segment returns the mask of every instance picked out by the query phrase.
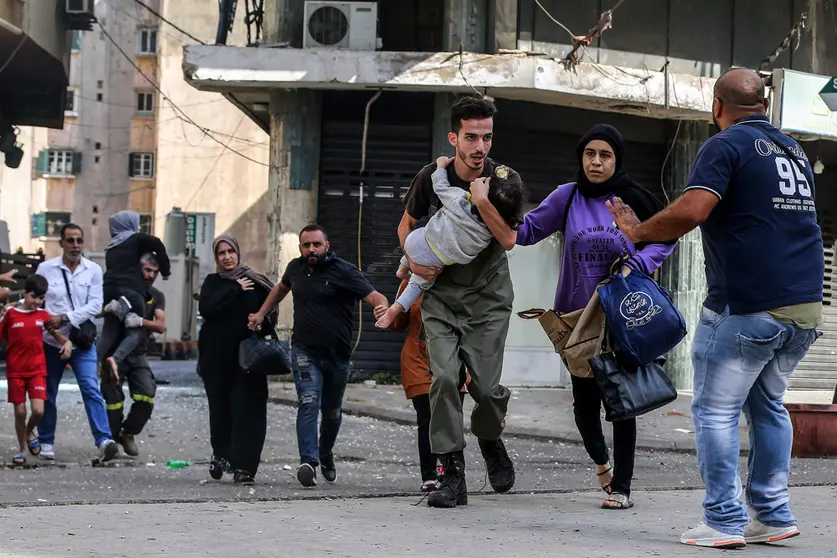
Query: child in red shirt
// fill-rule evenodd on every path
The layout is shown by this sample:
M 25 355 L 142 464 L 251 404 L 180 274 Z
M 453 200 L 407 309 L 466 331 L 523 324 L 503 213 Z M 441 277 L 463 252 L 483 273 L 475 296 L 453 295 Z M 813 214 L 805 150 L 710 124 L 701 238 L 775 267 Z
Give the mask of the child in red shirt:
M 46 363 L 43 342 L 43 331 L 50 314 L 40 308 L 44 301 L 48 286 L 47 280 L 39 275 L 31 275 L 26 281 L 24 288 L 24 298 L 22 304 L 10 306 L 0 320 L 0 340 L 7 337 L 6 359 L 7 365 L 8 401 L 14 405 L 15 427 L 18 438 L 20 452 L 13 458 L 13 464 L 22 465 L 26 463 L 25 450 L 27 446 L 32 455 L 39 455 L 41 446 L 33 432 L 43 417 L 46 394 Z M 60 351 L 62 359 L 69 359 L 72 351 L 72 344 L 67 338 L 56 331 L 50 334 L 63 345 Z M 26 396 L 28 392 L 32 414 L 27 425 Z

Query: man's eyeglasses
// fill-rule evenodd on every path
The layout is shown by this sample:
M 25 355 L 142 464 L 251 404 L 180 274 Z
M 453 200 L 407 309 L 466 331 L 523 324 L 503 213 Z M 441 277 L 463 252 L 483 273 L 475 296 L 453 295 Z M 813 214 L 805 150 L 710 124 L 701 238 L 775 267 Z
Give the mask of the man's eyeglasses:
M 75 245 L 83 245 L 85 240 L 81 237 L 67 237 L 63 239 L 64 244 L 65 243 Z

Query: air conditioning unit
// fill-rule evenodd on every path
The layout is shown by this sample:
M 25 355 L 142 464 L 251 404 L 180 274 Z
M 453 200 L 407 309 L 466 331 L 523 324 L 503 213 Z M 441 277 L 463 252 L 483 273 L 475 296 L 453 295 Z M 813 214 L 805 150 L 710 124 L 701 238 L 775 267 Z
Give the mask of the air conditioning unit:
M 361 1 L 347 2 L 310 0 L 305 2 L 304 17 L 305 25 L 303 43 L 303 48 L 316 48 L 362 50 L 375 50 L 378 44 L 377 33 L 377 2 Z
M 94 9 L 95 0 L 63 0 L 64 8 L 64 12 L 63 16 L 66 28 L 70 30 L 87 31 L 92 30 L 93 24 L 96 20 Z
M 68 14 L 89 15 L 93 15 L 94 11 L 94 0 L 65 0 L 65 13 Z

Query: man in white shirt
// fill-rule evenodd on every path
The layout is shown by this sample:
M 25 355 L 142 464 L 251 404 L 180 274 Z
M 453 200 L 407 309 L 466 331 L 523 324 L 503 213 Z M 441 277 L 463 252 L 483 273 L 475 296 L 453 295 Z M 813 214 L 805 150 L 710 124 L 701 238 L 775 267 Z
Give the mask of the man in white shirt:
M 47 324 L 72 340 L 71 332 L 101 312 L 103 299 L 103 274 L 101 266 L 81 256 L 84 243 L 83 231 L 76 224 L 66 224 L 61 230 L 59 243 L 63 251 L 63 256 L 44 261 L 37 267 L 37 274 L 44 276 L 49 284 L 44 307 L 52 316 Z M 118 445 L 112 438 L 104 400 L 98 384 L 96 343 L 87 349 L 74 346 L 70 361 L 60 360 L 58 343 L 45 331 L 44 339 L 47 368 L 47 400 L 45 404 L 44 417 L 38 428 L 42 459 L 55 459 L 54 440 L 57 421 L 56 399 L 60 382 L 67 364 L 72 368 L 78 383 L 91 429 L 102 462 L 113 459 L 118 454 Z

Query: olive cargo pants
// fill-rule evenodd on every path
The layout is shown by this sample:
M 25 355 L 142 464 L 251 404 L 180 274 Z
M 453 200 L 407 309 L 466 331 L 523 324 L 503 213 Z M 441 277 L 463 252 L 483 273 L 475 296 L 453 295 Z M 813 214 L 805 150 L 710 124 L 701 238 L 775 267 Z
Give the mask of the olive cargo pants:
M 471 376 L 468 391 L 475 403 L 471 418 L 471 432 L 479 438 L 492 441 L 500 437 L 504 428 L 510 391 L 500 384 L 505 344 L 514 295 L 505 252 L 496 241 L 469 264 L 446 267 L 432 288 L 425 292 L 422 304 L 422 319 L 432 378 L 430 397 L 431 408 L 430 439 L 433 453 L 439 455 L 465 449 L 462 403 L 459 395 L 461 365 L 463 361 Z

